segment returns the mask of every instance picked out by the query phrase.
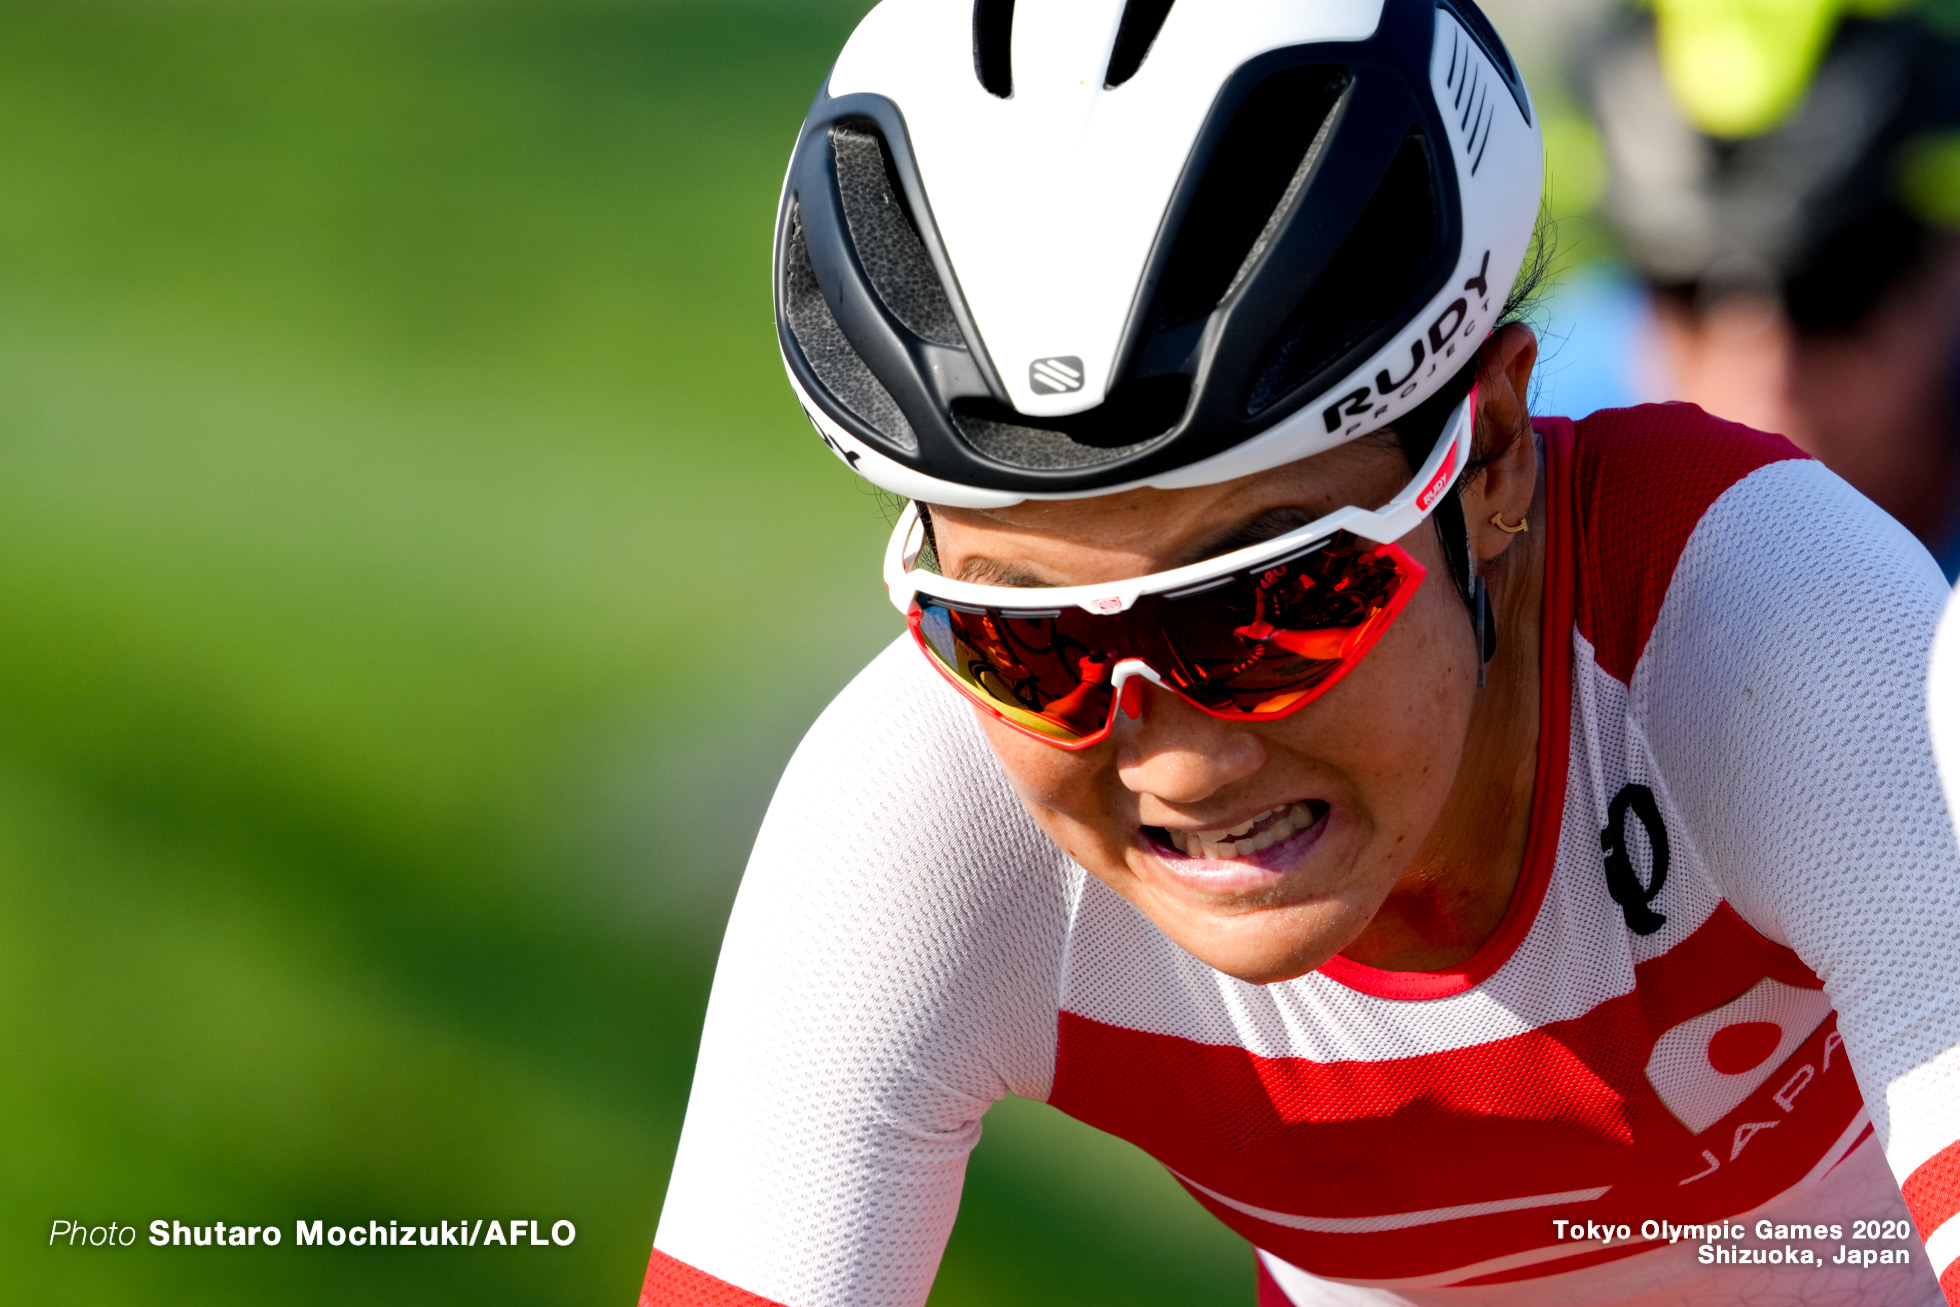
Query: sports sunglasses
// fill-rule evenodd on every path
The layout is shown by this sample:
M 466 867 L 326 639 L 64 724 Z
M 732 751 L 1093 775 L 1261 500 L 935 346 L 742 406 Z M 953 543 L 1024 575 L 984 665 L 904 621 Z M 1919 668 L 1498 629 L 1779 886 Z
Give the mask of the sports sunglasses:
M 1475 389 L 1451 415 L 1430 455 L 1406 488 L 1379 510 L 1348 506 L 1286 534 L 1196 564 L 1122 581 L 1070 587 L 1006 587 L 961 582 L 918 567 L 928 537 L 916 505 L 908 505 L 895 528 L 885 559 L 885 583 L 924 655 L 952 685 L 993 716 L 1035 739 L 1070 750 L 1092 747 L 1110 734 L 1119 703 L 1132 719 L 1140 715 L 1142 677 L 1216 718 L 1270 721 L 1293 713 L 1333 687 L 1379 640 L 1413 596 L 1426 570 L 1395 542 L 1419 525 L 1453 485 L 1471 455 Z

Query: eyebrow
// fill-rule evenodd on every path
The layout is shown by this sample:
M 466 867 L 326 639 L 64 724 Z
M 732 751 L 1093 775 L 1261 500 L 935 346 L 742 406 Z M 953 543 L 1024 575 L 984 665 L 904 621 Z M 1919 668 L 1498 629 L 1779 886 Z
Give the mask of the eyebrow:
M 1243 522 L 1232 525 L 1202 539 L 1179 556 L 1173 567 L 1190 565 L 1279 537 L 1315 521 L 1325 514 L 1299 507 L 1286 506 L 1267 510 Z
M 984 557 L 972 557 L 962 563 L 953 579 L 976 584 L 1023 588 L 1041 588 L 1051 586 L 1052 582 L 1021 567 Z

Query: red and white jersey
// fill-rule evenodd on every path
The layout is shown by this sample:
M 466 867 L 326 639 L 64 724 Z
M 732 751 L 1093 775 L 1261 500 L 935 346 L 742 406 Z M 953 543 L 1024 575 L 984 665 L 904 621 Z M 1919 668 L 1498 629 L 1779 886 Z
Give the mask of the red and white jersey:
M 1142 1147 L 1260 1252 L 1262 1301 L 1277 1304 L 1788 1303 L 1920 1307 L 1960 1299 L 1960 865 L 1926 728 L 1926 659 L 1948 590 L 1930 558 L 1901 528 L 1788 443 L 1670 404 L 1541 422 L 1549 524 L 1540 760 L 1525 868 L 1501 928 L 1459 971 L 1395 974 L 1339 959 L 1295 981 L 1252 986 L 1200 964 L 1049 843 L 1016 801 L 964 702 L 902 641 L 868 667 L 816 724 L 792 761 L 765 822 L 730 922 L 643 1304 L 913 1307 L 927 1298 L 984 1111 L 1007 1092 L 1038 1099 Z M 1841 1227 L 1838 1237 L 1776 1234 L 1787 1225 Z M 1860 1240 L 1858 1222 L 1890 1222 L 1890 1236 Z M 1907 1251 L 1869 1266 L 1863 1249 Z

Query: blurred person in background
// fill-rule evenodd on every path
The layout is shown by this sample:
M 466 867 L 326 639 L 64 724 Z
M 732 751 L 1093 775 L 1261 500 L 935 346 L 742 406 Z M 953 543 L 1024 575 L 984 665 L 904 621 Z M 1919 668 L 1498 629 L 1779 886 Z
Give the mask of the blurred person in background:
M 1726 418 L 1789 436 L 1909 528 L 1934 553 L 1950 582 L 1960 570 L 1960 111 L 1960 5 L 1869 0 L 1654 0 L 1651 9 L 1626 14 L 1589 59 L 1589 90 L 1609 168 L 1603 206 L 1648 290 L 1671 393 Z

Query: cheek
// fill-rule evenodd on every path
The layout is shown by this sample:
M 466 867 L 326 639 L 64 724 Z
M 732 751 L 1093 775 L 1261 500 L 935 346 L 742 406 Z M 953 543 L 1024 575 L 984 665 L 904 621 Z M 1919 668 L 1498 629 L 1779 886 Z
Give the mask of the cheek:
M 1425 833 L 1440 811 L 1454 778 L 1475 694 L 1475 649 L 1465 606 L 1439 565 L 1379 644 L 1330 693 L 1298 717 L 1296 750 L 1319 758 L 1343 775 L 1351 790 L 1350 798 L 1379 838 L 1398 846 Z

